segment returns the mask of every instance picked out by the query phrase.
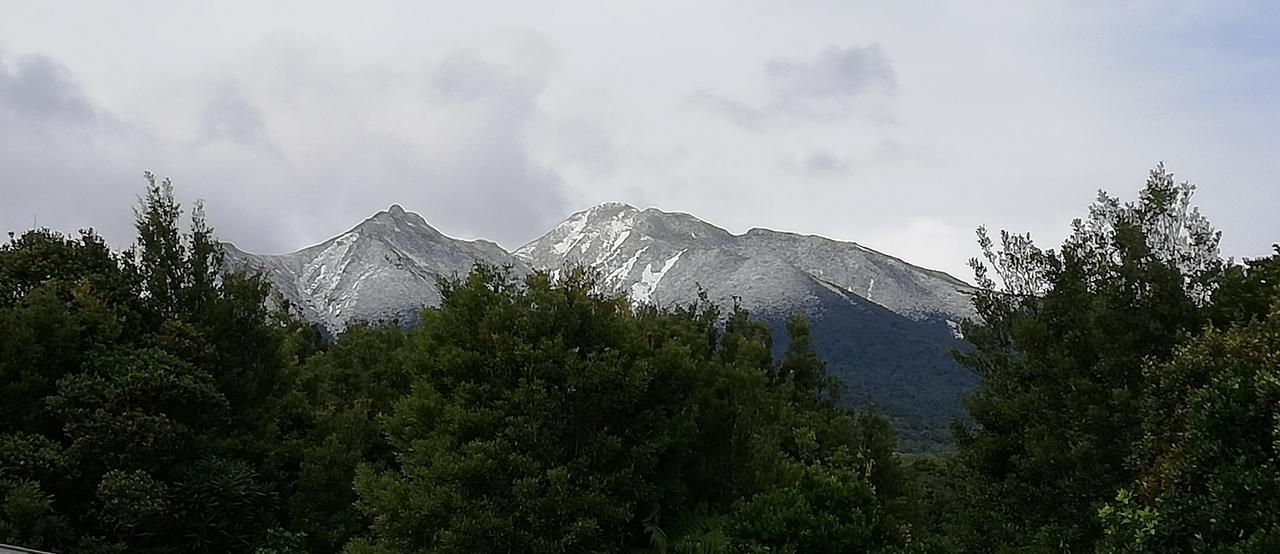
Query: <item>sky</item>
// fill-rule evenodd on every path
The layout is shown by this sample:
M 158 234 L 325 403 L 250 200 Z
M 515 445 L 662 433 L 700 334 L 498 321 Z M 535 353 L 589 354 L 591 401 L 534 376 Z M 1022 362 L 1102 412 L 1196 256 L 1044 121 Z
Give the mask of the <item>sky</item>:
M 538 237 L 571 213 L 608 200 L 687 213 L 737 233 L 760 227 L 845 239 L 966 279 L 977 225 L 1030 233 L 1046 246 L 1058 244 L 1101 188 L 1131 199 L 1157 162 L 1199 187 L 1195 202 L 1223 234 L 1223 254 L 1238 257 L 1267 255 L 1280 230 L 1280 4 L 1272 2 L 946 2 L 942 1 L 518 2 L 135 1 L 122 3 L 0 0 L 0 232 L 42 225 L 67 232 L 91 226 L 117 246 L 132 242 L 132 209 L 144 187 L 143 170 L 171 177 L 181 201 L 201 199 L 220 237 L 248 251 L 279 254 L 321 242 L 396 202 L 450 236 L 492 239 L 510 250 Z

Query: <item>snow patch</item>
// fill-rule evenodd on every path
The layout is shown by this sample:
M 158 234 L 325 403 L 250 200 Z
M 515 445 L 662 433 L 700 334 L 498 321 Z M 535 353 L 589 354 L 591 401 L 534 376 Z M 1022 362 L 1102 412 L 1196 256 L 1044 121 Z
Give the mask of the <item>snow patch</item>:
M 569 253 L 575 251 L 580 254 L 580 260 L 588 265 L 597 265 L 613 257 L 629 237 L 635 222 L 635 210 L 622 210 L 602 221 L 602 211 L 607 208 L 615 208 L 622 204 L 604 204 L 574 215 L 558 226 L 551 235 L 556 240 L 550 247 L 552 255 L 563 258 Z M 527 257 L 532 254 L 532 244 L 517 250 L 516 255 Z
M 624 231 L 615 239 L 612 248 L 615 252 L 618 248 L 619 249 L 629 236 L 631 232 L 629 229 Z
M 846 301 L 852 304 L 859 304 L 856 300 L 857 296 L 856 292 L 853 291 L 851 287 L 841 288 L 835 284 L 822 279 L 816 279 L 817 282 L 830 291 L 836 294 Z
M 582 233 L 587 223 L 585 214 L 578 214 L 573 217 L 561 225 L 557 230 L 563 233 L 559 241 L 552 245 L 552 251 L 558 256 L 562 256 L 569 252 L 583 237 Z
M 639 257 L 648 249 L 648 245 L 639 250 L 626 262 L 610 273 L 606 278 L 606 283 L 613 283 L 621 280 L 625 280 L 630 274 Z
M 303 267 L 302 276 L 305 286 L 304 290 L 310 296 L 314 296 L 331 293 L 337 288 L 343 272 L 349 262 L 348 255 L 353 245 L 359 238 L 359 233 L 352 232 L 337 238 L 314 258 Z
M 352 289 L 342 286 L 342 280 L 347 269 L 351 262 L 352 247 L 360 237 L 360 233 L 352 232 L 334 239 L 330 244 L 303 266 L 301 273 L 300 293 L 304 296 L 305 302 L 321 313 L 330 328 L 334 328 L 342 311 L 353 302 L 346 296 L 353 296 Z
M 671 269 L 687 249 L 683 249 L 674 256 L 665 261 L 662 267 L 659 271 L 654 272 L 652 268 L 652 263 L 647 264 L 641 273 L 639 281 L 632 286 L 631 291 L 632 300 L 638 303 L 648 303 L 652 300 L 652 295 L 658 285 L 667 272 Z

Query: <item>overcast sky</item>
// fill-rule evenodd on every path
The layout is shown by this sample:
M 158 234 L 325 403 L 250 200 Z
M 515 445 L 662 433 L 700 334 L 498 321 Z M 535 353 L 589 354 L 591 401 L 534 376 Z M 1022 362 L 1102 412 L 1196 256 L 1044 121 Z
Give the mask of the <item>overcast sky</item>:
M 966 279 L 976 225 L 1029 232 L 1053 246 L 1101 187 L 1130 198 L 1157 161 L 1200 186 L 1197 202 L 1224 234 L 1225 254 L 1263 256 L 1280 236 L 1280 13 L 1277 2 L 943 2 L 506 2 L 134 1 L 128 2 L 0 2 L 0 231 L 40 225 L 66 230 L 92 226 L 117 245 L 131 242 L 131 208 L 142 189 L 144 168 L 174 178 L 180 199 L 203 198 L 219 236 L 253 252 L 287 252 L 322 241 L 396 202 L 453 236 L 490 238 L 511 249 L 533 239 L 572 212 L 606 200 L 687 212 L 737 233 L 758 226 L 850 240 Z

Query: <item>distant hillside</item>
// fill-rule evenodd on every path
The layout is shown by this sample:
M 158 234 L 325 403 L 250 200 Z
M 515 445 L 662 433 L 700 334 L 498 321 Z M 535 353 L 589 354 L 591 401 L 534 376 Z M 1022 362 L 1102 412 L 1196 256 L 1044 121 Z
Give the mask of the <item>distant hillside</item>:
M 227 245 L 231 268 L 263 270 L 284 296 L 299 307 L 303 315 L 335 336 L 353 321 L 398 321 L 411 325 L 422 308 L 439 304 L 436 277 L 465 274 L 476 261 L 513 267 L 518 273 L 542 268 L 555 274 L 579 263 L 600 272 L 607 287 L 628 293 L 634 301 L 665 305 L 693 300 L 701 289 L 713 300 L 728 306 L 736 299 L 775 330 L 775 349 L 785 348 L 784 319 L 794 313 L 804 313 L 813 323 L 815 347 L 834 373 L 848 384 L 847 400 L 854 405 L 875 404 L 898 423 L 903 447 L 912 450 L 939 448 L 946 441 L 946 424 L 962 414 L 959 397 L 974 384 L 974 377 L 951 359 L 950 349 L 964 347 L 955 334 L 959 321 L 973 316 L 969 285 L 942 272 L 926 269 L 853 243 L 758 228 L 737 236 L 691 215 L 608 203 L 574 214 L 541 237 L 510 254 L 492 242 L 455 240 L 436 231 L 421 217 L 396 206 L 375 215 L 339 236 L 294 253 L 278 255 L 251 254 Z

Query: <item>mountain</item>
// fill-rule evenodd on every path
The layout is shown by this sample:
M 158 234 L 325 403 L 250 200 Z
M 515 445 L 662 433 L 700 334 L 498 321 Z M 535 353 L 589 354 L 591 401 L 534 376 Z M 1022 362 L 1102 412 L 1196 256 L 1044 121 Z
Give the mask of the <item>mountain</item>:
M 946 426 L 961 415 L 960 396 L 975 383 L 973 375 L 953 360 L 951 350 L 965 346 L 957 337 L 958 323 L 975 316 L 971 302 L 972 286 L 941 272 L 922 268 L 851 242 L 759 229 L 736 235 L 689 215 L 608 203 L 575 213 L 545 235 L 515 251 L 515 255 L 532 267 L 556 272 L 578 263 L 598 269 L 610 289 L 629 292 L 633 299 L 660 304 L 693 300 L 701 288 L 713 300 L 726 305 L 736 299 L 774 330 L 776 351 L 785 348 L 784 319 L 794 313 L 804 313 L 812 323 L 815 348 L 828 363 L 828 370 L 848 383 L 847 400 L 854 405 L 873 403 L 898 423 L 904 445 L 918 449 L 936 448 L 946 441 Z
M 419 216 L 394 205 L 331 240 L 287 255 L 250 254 L 226 244 L 229 268 L 262 271 L 288 300 L 300 308 L 304 316 L 335 336 L 352 322 L 397 320 L 412 325 L 423 307 L 439 304 L 436 277 L 466 274 L 475 262 L 512 266 L 518 274 L 540 268 L 555 274 L 580 263 L 600 272 L 608 289 L 628 292 L 635 301 L 662 305 L 691 301 L 703 289 L 712 300 L 728 306 L 735 298 L 773 328 L 777 352 L 785 348 L 784 320 L 793 313 L 804 313 L 812 323 L 814 344 L 830 371 L 848 383 L 846 398 L 853 405 L 876 404 L 899 425 L 901 445 L 912 450 L 937 448 L 946 441 L 946 425 L 962 414 L 959 397 L 974 384 L 973 376 L 951 359 L 951 349 L 964 347 L 955 334 L 960 321 L 973 317 L 970 285 L 943 273 L 919 267 L 854 243 L 756 228 L 738 236 L 690 215 L 609 202 L 574 214 L 541 237 L 510 253 L 488 241 L 464 241 L 444 236 Z
M 261 270 L 287 300 L 299 307 L 305 318 L 318 324 L 328 333 L 335 336 L 352 322 L 397 320 L 407 323 L 415 322 L 422 308 L 439 304 L 441 298 L 435 284 L 438 276 L 465 275 L 476 261 L 499 265 L 510 264 L 518 271 L 528 271 L 527 267 L 496 244 L 484 240 L 465 241 L 447 237 L 432 227 L 420 216 L 393 205 L 389 210 L 378 213 L 346 232 L 325 242 L 290 254 L 266 255 L 247 253 L 230 244 L 224 244 L 228 267 L 234 270 Z
M 607 203 L 574 214 L 544 236 L 516 250 L 514 254 L 536 268 L 554 269 L 581 263 L 602 271 L 609 285 L 626 290 L 639 301 L 685 300 L 693 297 L 699 284 L 718 298 L 740 295 L 756 310 L 791 312 L 814 299 L 800 290 L 814 284 L 841 289 L 835 293 L 873 302 L 911 320 L 957 321 L 974 316 L 970 299 L 973 287 L 944 273 L 921 268 L 854 243 L 756 228 L 737 236 L 687 214 L 665 212 L 651 208 L 643 211 L 622 203 Z

